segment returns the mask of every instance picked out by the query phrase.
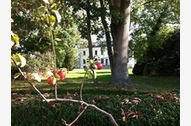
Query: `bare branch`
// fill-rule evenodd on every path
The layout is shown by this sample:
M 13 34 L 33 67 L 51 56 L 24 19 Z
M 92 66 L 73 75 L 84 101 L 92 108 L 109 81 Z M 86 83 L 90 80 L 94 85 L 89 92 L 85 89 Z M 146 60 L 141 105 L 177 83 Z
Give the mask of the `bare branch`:
M 114 126 L 118 126 L 118 125 L 115 120 L 113 116 L 109 113 L 101 109 L 95 105 L 94 104 L 90 104 L 84 101 L 72 99 L 64 99 L 58 98 L 56 99 L 47 99 L 48 102 L 57 102 L 55 101 L 64 102 L 68 102 L 79 103 L 84 105 L 88 107 L 91 107 L 102 113 L 110 118 L 111 121 Z
M 75 119 L 69 124 L 66 123 L 66 121 L 62 119 L 63 123 L 67 126 L 72 126 L 80 117 L 85 111 L 87 108 L 87 107 L 86 105 L 83 109 Z

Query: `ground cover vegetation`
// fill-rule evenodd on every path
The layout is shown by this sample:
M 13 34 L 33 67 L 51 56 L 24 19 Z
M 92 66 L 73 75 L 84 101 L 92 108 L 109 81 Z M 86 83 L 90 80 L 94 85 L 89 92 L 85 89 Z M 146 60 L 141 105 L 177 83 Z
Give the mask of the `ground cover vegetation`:
M 132 81 L 132 85 L 127 87 L 114 87 L 108 84 L 109 79 L 111 75 L 110 70 L 105 69 L 97 72 L 98 82 L 99 80 L 100 85 L 94 85 L 91 79 L 86 78 L 83 90 L 83 99 L 89 103 L 92 103 L 105 110 L 112 114 L 120 126 L 125 126 L 129 125 L 134 126 L 160 126 L 162 125 L 167 126 L 171 125 L 176 126 L 180 125 L 180 93 L 179 88 L 180 82 L 179 77 L 167 77 L 145 76 L 135 76 L 132 74 L 130 74 Z M 46 126 L 55 125 L 59 126 L 63 125 L 61 119 L 63 118 L 68 121 L 72 121 L 77 115 L 80 110 L 79 104 L 71 103 L 52 102 L 50 105 L 43 102 L 42 103 L 42 99 L 36 92 L 33 88 L 25 82 L 21 81 L 16 81 L 12 83 L 12 93 L 11 108 L 12 114 L 11 114 L 13 126 L 22 126 L 26 125 L 35 126 L 45 125 Z M 80 82 L 82 82 L 85 71 L 83 70 L 76 69 L 68 73 L 64 82 L 58 82 L 58 96 L 64 98 L 79 99 Z M 79 126 L 96 126 L 98 125 L 103 126 L 108 125 L 112 125 L 109 119 L 105 116 L 91 109 L 89 109 L 84 113 L 74 125 Z M 34 84 L 42 91 L 43 95 L 50 98 L 54 96 L 54 89 L 47 84 L 45 80 L 40 83 L 34 81 Z

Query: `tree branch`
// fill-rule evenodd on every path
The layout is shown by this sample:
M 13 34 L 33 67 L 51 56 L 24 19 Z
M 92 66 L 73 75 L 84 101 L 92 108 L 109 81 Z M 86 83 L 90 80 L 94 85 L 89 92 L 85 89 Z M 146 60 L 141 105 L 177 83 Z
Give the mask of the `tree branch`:
M 61 119 L 66 126 L 72 126 L 80 117 L 85 111 L 87 108 L 87 107 L 86 105 L 83 109 L 75 119 L 69 124 L 68 125 L 64 119 Z
M 57 102 L 55 101 L 64 102 L 68 102 L 79 103 L 88 107 L 94 108 L 95 109 L 105 115 L 108 116 L 114 126 L 119 126 L 116 122 L 113 116 L 109 113 L 104 110 L 100 109 L 100 108 L 93 104 L 90 104 L 84 101 L 72 99 L 66 99 L 59 98 L 55 99 L 47 99 L 48 102 Z
M 53 32 L 52 27 L 54 26 L 50 25 L 49 26 L 50 32 L 50 36 L 52 47 L 54 59 L 54 68 L 57 69 L 57 63 L 56 65 L 57 61 L 56 63 L 57 56 L 56 58 L 56 52 L 54 42 Z M 57 98 L 57 82 L 54 86 L 55 90 L 55 98 Z M 46 3 L 45 5 L 47 12 L 47 14 L 50 16 L 51 15 L 49 11 L 48 5 Z

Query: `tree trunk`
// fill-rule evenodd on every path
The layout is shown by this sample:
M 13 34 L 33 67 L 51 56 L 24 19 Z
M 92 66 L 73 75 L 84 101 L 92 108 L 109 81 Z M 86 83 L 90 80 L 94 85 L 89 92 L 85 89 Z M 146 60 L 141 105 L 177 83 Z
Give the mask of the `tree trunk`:
M 112 85 L 121 86 L 125 86 L 129 84 L 130 82 L 130 78 L 129 78 L 127 66 L 128 62 L 128 49 L 129 35 L 130 17 L 130 0 L 113 0 L 113 4 L 112 11 L 114 11 L 116 13 L 122 14 L 121 15 L 122 20 L 116 20 L 116 18 L 114 17 L 112 17 L 111 27 L 113 39 L 113 63 L 112 66 L 113 64 L 112 72 L 113 70 L 111 82 Z
M 88 42 L 89 54 L 89 58 L 92 59 L 93 59 L 93 53 L 92 46 L 91 31 L 91 25 L 90 18 L 91 20 L 90 13 L 90 4 L 89 0 L 87 0 L 87 5 L 86 9 L 87 17 L 87 34 Z M 98 85 L 98 81 L 96 77 L 97 76 L 94 76 L 93 79 L 94 84 L 97 85 Z M 94 71 L 92 72 L 95 74 Z
M 113 66 L 113 62 L 112 51 L 112 43 L 111 39 L 108 25 L 106 21 L 106 20 L 105 16 L 106 17 L 105 13 L 102 13 L 101 15 L 101 19 L 104 29 L 106 39 L 107 47 L 108 55 L 110 63 L 111 74 L 112 73 L 114 72 L 112 71 L 113 69 L 112 70 Z M 100 0 L 100 4 L 102 9 L 105 8 L 103 2 L 103 0 Z
M 93 59 L 92 45 L 91 34 L 91 25 L 90 18 L 91 20 L 90 13 L 90 5 L 89 0 L 87 0 L 87 5 L 86 9 L 87 17 L 87 36 L 88 42 L 89 56 L 90 59 Z

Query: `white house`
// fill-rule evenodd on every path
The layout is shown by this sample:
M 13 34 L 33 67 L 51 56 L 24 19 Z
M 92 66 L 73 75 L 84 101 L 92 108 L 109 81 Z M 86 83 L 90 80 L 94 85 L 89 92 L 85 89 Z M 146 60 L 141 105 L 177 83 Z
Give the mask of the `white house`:
M 109 67 L 110 66 L 109 61 L 108 55 L 107 54 L 107 50 L 102 50 L 100 46 L 96 46 L 92 48 L 93 54 L 93 56 L 97 56 L 99 61 L 106 67 L 107 66 Z M 76 67 L 80 68 L 83 68 L 86 63 L 86 59 L 87 59 L 89 55 L 89 51 L 88 48 L 81 48 L 83 49 L 78 49 L 79 53 L 79 57 L 78 66 Z
M 103 49 L 102 50 L 101 46 L 95 46 L 92 48 L 93 54 L 93 56 L 97 56 L 98 57 L 100 62 L 103 64 L 104 68 L 108 68 L 110 67 L 109 56 L 108 58 L 107 48 Z M 77 50 L 79 51 L 78 55 L 79 53 L 79 59 L 78 63 L 77 68 L 83 68 L 86 64 L 86 59 L 87 59 L 89 55 L 89 51 L 88 48 L 81 48 Z M 133 68 L 136 62 L 134 58 L 129 58 L 128 67 L 132 67 Z

